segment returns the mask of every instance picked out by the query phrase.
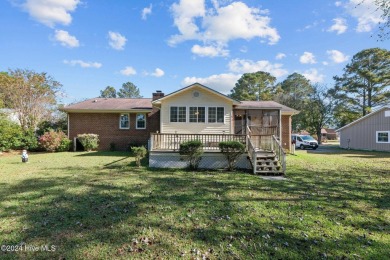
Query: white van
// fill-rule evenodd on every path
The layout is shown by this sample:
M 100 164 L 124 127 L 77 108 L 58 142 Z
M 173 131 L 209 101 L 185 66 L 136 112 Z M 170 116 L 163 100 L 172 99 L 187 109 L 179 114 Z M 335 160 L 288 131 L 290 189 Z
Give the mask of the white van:
M 295 147 L 298 148 L 302 149 L 302 150 L 306 148 L 311 148 L 314 150 L 318 148 L 318 142 L 312 136 L 308 135 L 300 135 L 294 134 L 292 135 L 292 139 L 293 145 L 295 142 Z

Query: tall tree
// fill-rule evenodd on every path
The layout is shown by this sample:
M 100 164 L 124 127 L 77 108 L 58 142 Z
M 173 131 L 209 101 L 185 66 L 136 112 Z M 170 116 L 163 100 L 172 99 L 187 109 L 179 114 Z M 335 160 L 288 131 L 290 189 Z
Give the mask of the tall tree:
M 142 98 L 142 96 L 140 94 L 139 88 L 132 83 L 131 82 L 127 82 L 123 84 L 122 85 L 122 86 L 117 93 L 118 97 L 121 98 Z
M 386 41 L 384 40 L 390 39 L 390 2 L 387 0 L 375 0 L 375 4 L 377 5 L 378 9 L 382 10 L 383 13 L 382 13 L 381 17 L 383 21 L 383 22 L 380 23 L 379 28 L 380 32 L 379 30 L 378 36 L 381 41 Z
M 329 93 L 323 86 L 316 85 L 312 87 L 313 91 L 309 95 L 308 99 L 305 100 L 305 109 L 301 110 L 300 114 L 302 114 L 301 129 L 306 129 L 311 135 L 316 135 L 320 145 L 322 143 L 321 136 L 321 129 L 328 125 L 332 124 L 333 118 L 333 112 L 332 114 L 334 104 L 333 97 Z
M 103 98 L 115 98 L 117 97 L 117 93 L 114 87 L 110 86 L 107 86 L 105 89 L 100 91 L 100 97 Z
M 8 83 L 11 79 L 7 72 L 0 72 L 0 108 L 6 107 L 9 106 L 9 105 L 6 99 L 6 87 Z
M 267 72 L 259 71 L 254 73 L 247 73 L 243 74 L 234 87 L 231 91 L 230 97 L 239 100 L 253 100 L 251 101 L 260 100 L 272 100 L 273 96 L 276 90 L 274 84 L 277 79 Z
M 381 14 L 380 16 L 382 20 L 379 24 L 379 29 L 378 36 L 380 41 L 384 41 L 390 39 L 390 4 L 389 0 L 375 0 L 374 3 Z M 358 6 L 363 4 L 364 2 L 368 2 L 369 4 L 373 1 L 371 0 L 361 0 L 358 4 Z
M 59 92 L 62 85 L 51 77 L 45 73 L 38 73 L 31 70 L 25 70 L 17 69 L 15 70 L 9 70 L 8 75 L 0 74 L 1 88 L 5 96 L 5 100 L 7 100 L 7 107 L 14 109 L 18 115 L 21 125 L 24 130 L 30 130 L 35 131 L 39 123 L 49 117 L 50 117 L 56 103 L 56 96 Z
M 371 112 L 373 107 L 380 106 L 390 102 L 390 53 L 387 49 L 374 48 L 364 50 L 354 55 L 350 63 L 344 69 L 344 73 L 341 77 L 337 76 L 334 77 L 335 83 L 335 87 L 328 92 L 336 99 L 336 116 L 340 116 L 339 120 L 346 124 L 349 123 L 348 118 L 353 118 L 363 116 Z
M 309 80 L 302 75 L 298 73 L 294 73 L 290 75 L 283 81 L 278 85 L 279 91 L 275 96 L 274 100 L 282 104 L 295 109 L 299 111 L 305 109 L 306 102 L 309 98 L 313 91 L 313 88 Z M 293 116 L 292 125 L 292 130 L 297 130 L 298 126 L 302 125 L 302 121 L 303 113 L 298 114 Z

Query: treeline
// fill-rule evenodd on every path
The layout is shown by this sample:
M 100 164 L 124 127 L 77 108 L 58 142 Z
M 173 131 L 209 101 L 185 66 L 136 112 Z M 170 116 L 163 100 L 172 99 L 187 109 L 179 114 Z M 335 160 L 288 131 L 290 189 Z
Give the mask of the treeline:
M 46 73 L 39 73 L 29 70 L 16 69 L 0 73 L 0 151 L 15 149 L 21 149 L 38 150 L 43 148 L 39 144 L 38 137 L 51 130 L 61 131 L 65 131 L 67 127 L 66 122 L 66 115 L 58 111 L 57 96 L 61 94 L 61 89 L 62 85 Z
M 354 55 L 350 62 L 343 70 L 343 74 L 339 76 L 334 76 L 335 85 L 330 88 L 326 86 L 317 84 L 313 84 L 301 74 L 295 73 L 291 74 L 282 82 L 276 84 L 276 78 L 266 72 L 259 71 L 259 72 L 243 74 L 231 91 L 230 97 L 239 100 L 273 100 L 300 111 L 298 115 L 293 116 L 293 131 L 305 130 L 314 135 L 316 135 L 321 142 L 321 129 L 325 127 L 341 127 L 371 112 L 373 108 L 379 107 L 386 104 L 390 104 L 390 53 L 387 49 L 374 48 L 364 50 Z
M 293 131 L 305 130 L 321 139 L 321 129 L 325 127 L 341 127 L 371 112 L 373 108 L 386 104 L 390 104 L 390 53 L 387 49 L 374 48 L 364 50 L 354 55 L 350 62 L 343 70 L 342 75 L 334 76 L 335 86 L 329 87 L 312 83 L 302 75 L 297 73 L 290 74 L 283 82 L 276 82 L 276 78 L 266 72 L 244 73 L 231 91 L 230 97 L 239 100 L 273 100 L 300 111 L 298 115 L 293 116 Z M 58 110 L 59 106 L 57 98 L 61 93 L 62 85 L 46 73 L 39 73 L 29 70 L 16 69 L 0 73 L 0 115 L 0 151 L 10 149 L 19 149 L 26 148 L 32 150 L 39 148 L 38 137 L 53 130 L 59 132 L 66 132 L 67 126 L 66 115 Z M 130 82 L 125 82 L 118 91 L 111 85 L 100 91 L 100 97 L 107 98 L 138 98 L 142 97 L 137 86 Z M 13 122 L 8 115 L 4 112 L 4 108 L 8 109 L 20 124 Z M 55 134 L 51 134 L 55 140 Z

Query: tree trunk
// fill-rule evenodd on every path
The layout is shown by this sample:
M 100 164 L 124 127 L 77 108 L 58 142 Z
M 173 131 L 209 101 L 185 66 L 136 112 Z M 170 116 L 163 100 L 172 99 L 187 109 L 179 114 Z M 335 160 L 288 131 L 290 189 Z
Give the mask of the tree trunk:
M 367 115 L 366 114 L 366 91 L 364 88 L 363 93 L 363 99 L 362 103 L 363 101 L 362 108 L 363 116 Z
M 321 128 L 318 130 L 317 128 L 317 140 L 319 145 L 322 144 L 322 139 Z

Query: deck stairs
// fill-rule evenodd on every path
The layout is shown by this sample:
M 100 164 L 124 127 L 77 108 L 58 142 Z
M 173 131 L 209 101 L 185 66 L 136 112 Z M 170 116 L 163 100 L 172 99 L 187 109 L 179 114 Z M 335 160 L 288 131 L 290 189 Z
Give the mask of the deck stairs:
M 268 140 L 263 140 L 260 142 L 252 137 L 248 135 L 247 145 L 248 147 L 248 153 L 252 166 L 254 174 L 265 175 L 284 175 L 286 166 L 285 159 L 285 154 L 283 149 L 275 136 L 270 137 Z
M 254 169 L 255 167 L 254 172 L 255 174 L 268 175 L 282 175 L 284 174 L 282 165 L 281 164 L 276 157 L 275 153 L 271 151 L 271 152 L 255 152 Z

